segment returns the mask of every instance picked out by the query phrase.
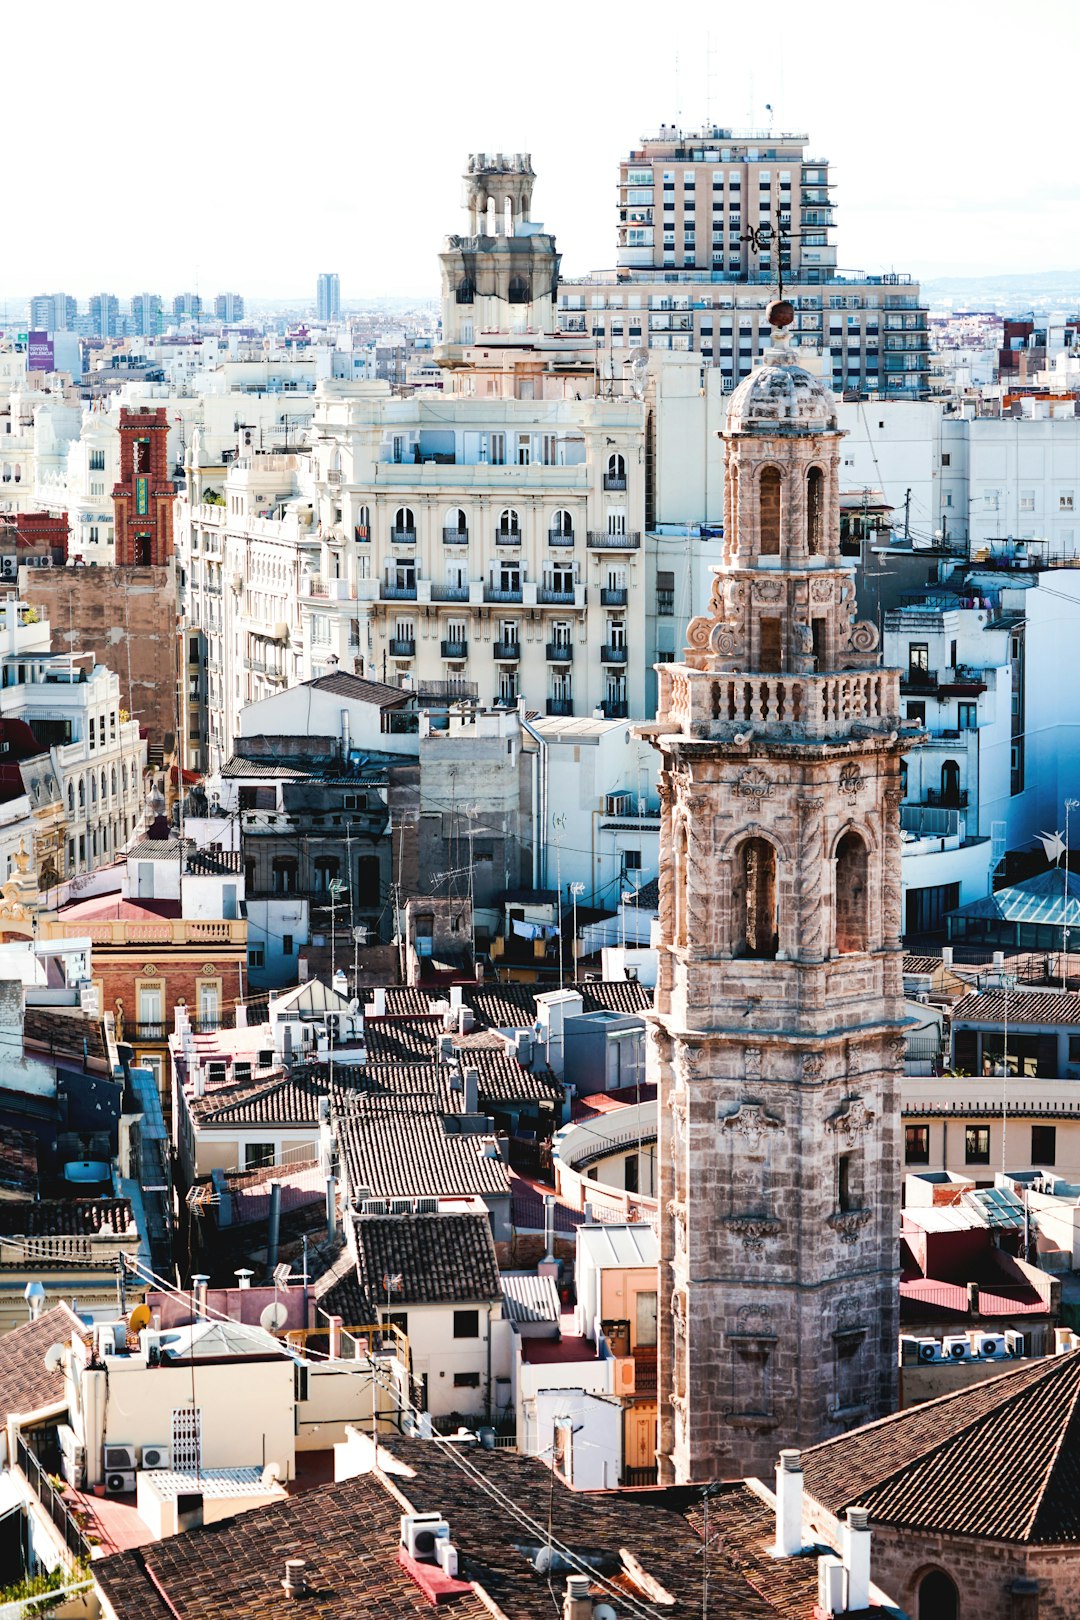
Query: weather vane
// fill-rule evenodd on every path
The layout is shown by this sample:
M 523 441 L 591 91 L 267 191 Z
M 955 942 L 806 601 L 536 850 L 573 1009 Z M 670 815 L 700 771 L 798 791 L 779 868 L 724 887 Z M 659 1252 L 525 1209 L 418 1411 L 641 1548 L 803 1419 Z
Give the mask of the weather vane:
M 760 254 L 769 253 L 775 241 L 777 248 L 777 298 L 782 301 L 784 296 L 783 281 L 785 266 L 790 266 L 790 242 L 793 236 L 802 234 L 792 232 L 782 206 L 778 206 L 775 213 L 775 225 L 766 225 L 749 226 L 741 239 L 747 243 L 753 252 Z

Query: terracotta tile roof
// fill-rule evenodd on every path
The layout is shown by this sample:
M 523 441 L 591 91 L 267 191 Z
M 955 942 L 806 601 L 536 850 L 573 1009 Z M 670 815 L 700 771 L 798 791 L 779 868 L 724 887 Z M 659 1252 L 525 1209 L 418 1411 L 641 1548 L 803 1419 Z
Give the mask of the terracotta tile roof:
M 482 1107 L 486 1104 L 511 1104 L 527 1102 L 562 1102 L 563 1089 L 553 1072 L 545 1066 L 535 1072 L 522 1064 L 502 1046 L 496 1048 L 475 1047 L 456 1049 L 460 1066 L 474 1068 L 478 1071 L 478 1096 Z
M 367 680 L 345 671 L 338 670 L 314 679 L 309 683 L 315 690 L 330 692 L 334 695 L 352 698 L 357 701 L 372 703 L 381 708 L 395 708 L 411 702 L 413 695 L 410 691 L 384 683 Z
M 359 1280 L 355 1259 L 349 1248 L 344 1248 L 339 1255 L 312 1285 L 312 1292 L 320 1313 L 340 1315 L 344 1324 L 353 1327 L 369 1325 L 370 1303 Z M 316 1321 L 321 1323 L 321 1318 L 317 1312 Z
M 489 1220 L 485 1215 L 459 1214 L 360 1217 L 354 1223 L 360 1291 L 376 1314 L 361 1320 L 377 1320 L 376 1302 L 385 1297 L 382 1286 L 383 1276 L 400 1274 L 403 1286 L 393 1293 L 393 1300 L 403 1306 L 501 1300 L 499 1271 Z
M 356 1097 L 348 1112 L 338 1115 L 337 1132 L 351 1196 L 366 1187 L 374 1197 L 389 1197 L 509 1194 L 509 1170 L 499 1157 L 490 1157 L 485 1150 L 491 1139 L 447 1129 L 442 1114 L 433 1112 L 427 1099 Z
M 998 1377 L 888 1417 L 802 1453 L 807 1490 L 833 1514 L 855 1504 L 868 1507 L 872 1519 L 916 1531 L 1040 1544 L 1080 1540 L 1080 1353 L 1075 1352 L 1023 1365 Z
M 82 1332 L 82 1324 L 66 1304 L 59 1304 L 41 1315 L 36 1321 L 27 1322 L 0 1337 L 0 1410 L 4 1423 L 13 1414 L 27 1414 L 64 1398 L 64 1376 L 62 1368 L 50 1373 L 45 1369 L 43 1356 L 54 1343 L 69 1343 L 73 1333 Z
M 462 986 L 462 1002 L 472 1010 L 480 1028 L 531 1028 L 536 1018 L 535 997 L 556 987 L 549 983 Z M 582 996 L 584 1012 L 609 1010 L 639 1015 L 650 1009 L 653 1001 L 652 991 L 635 980 L 582 980 L 568 984 L 565 988 L 577 990 Z M 446 999 L 446 991 L 425 990 L 419 987 L 392 986 L 386 989 L 386 1015 L 392 1018 L 431 1016 L 434 1002 Z
M 432 1063 L 437 1055 L 437 1040 L 442 1031 L 442 1021 L 437 1016 L 389 1019 L 381 1018 L 366 1018 L 364 1029 L 365 1041 L 369 1062 Z
M 1006 994 L 1005 990 L 992 990 L 966 996 L 954 1006 L 951 1015 L 953 1022 L 1002 1023 L 1007 1015 L 1010 1025 L 1024 1024 L 1080 1026 L 1080 994 L 1014 990 Z
M 394 1437 L 379 1440 L 410 1472 L 394 1475 L 394 1497 L 382 1477 L 371 1474 L 310 1490 L 246 1514 L 95 1562 L 94 1574 L 118 1620 L 260 1620 L 295 1608 L 310 1620 L 417 1620 L 433 1607 L 396 1562 L 402 1497 L 412 1511 L 445 1511 L 460 1556 L 460 1577 L 480 1590 L 461 1594 L 450 1610 L 457 1620 L 489 1620 L 493 1609 L 514 1620 L 549 1620 L 562 1609 L 566 1571 L 539 1572 L 530 1558 L 544 1545 L 552 1488 L 552 1473 L 537 1459 L 473 1450 L 462 1460 L 448 1446 Z M 619 1613 L 658 1612 L 678 1620 L 701 1615 L 702 1535 L 696 1516 L 699 1488 L 625 1494 L 572 1492 L 556 1479 L 553 1520 L 559 1541 L 604 1576 L 592 1594 L 609 1599 Z M 769 1555 L 775 1520 L 767 1504 L 744 1482 L 719 1486 L 709 1499 L 710 1581 L 721 1610 L 742 1620 L 811 1620 L 817 1596 L 817 1557 L 776 1560 Z M 304 1558 L 310 1593 L 290 1606 L 280 1587 L 286 1558 Z M 675 1599 L 661 1609 L 626 1573 L 622 1548 Z
M 433 1613 L 430 1602 L 397 1562 L 401 1508 L 375 1477 L 364 1476 L 339 1484 L 321 1486 L 260 1509 L 95 1562 L 94 1575 L 118 1620 L 261 1620 L 295 1613 L 307 1620 L 418 1620 Z M 286 1559 L 304 1558 L 311 1591 L 302 1600 L 289 1602 L 281 1587 Z M 490 1611 L 471 1593 L 453 1603 L 454 1620 L 491 1620 Z
M 26 1006 L 24 1018 L 24 1038 L 27 1044 L 38 1049 L 43 1048 L 54 1054 L 65 1054 L 77 1059 L 81 1068 L 85 1051 L 90 1058 L 104 1058 L 106 1050 L 101 1021 L 87 1016 L 77 1010 L 42 1006 Z
M 38 1141 L 34 1134 L 11 1126 L 0 1126 L 0 1187 L 16 1191 L 31 1197 L 36 1193 L 38 1180 Z
M 15 1200 L 0 1200 L 0 1236 L 7 1237 L 87 1237 L 110 1233 L 123 1235 L 135 1230 L 135 1220 L 130 1201 L 122 1198 L 85 1198 L 81 1199 L 29 1201 Z

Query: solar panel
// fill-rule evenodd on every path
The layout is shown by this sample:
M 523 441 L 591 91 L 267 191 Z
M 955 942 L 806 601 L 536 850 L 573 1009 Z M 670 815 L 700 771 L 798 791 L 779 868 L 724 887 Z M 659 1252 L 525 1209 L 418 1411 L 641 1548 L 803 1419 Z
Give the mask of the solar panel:
M 988 1188 L 965 1194 L 965 1201 L 975 1206 L 992 1229 L 1023 1229 L 1025 1222 L 1025 1212 L 1023 1203 L 1011 1190 L 1004 1188 Z

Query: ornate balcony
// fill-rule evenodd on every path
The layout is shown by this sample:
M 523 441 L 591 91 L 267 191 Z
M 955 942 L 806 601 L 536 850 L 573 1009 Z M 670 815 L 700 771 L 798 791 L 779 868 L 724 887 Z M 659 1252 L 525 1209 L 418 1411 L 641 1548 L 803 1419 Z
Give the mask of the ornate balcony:
M 499 661 L 518 661 L 520 657 L 520 644 L 516 639 L 511 640 L 498 640 L 493 645 L 494 658 Z
M 546 660 L 554 663 L 570 663 L 573 658 L 573 647 L 571 642 L 560 642 L 547 643 L 546 650 Z
M 587 544 L 589 549 L 604 550 L 638 550 L 641 544 L 641 531 L 631 531 L 619 534 L 612 534 L 601 531 L 588 531 Z
M 414 658 L 416 644 L 414 638 L 391 638 L 389 642 L 389 653 L 391 657 L 406 658 Z

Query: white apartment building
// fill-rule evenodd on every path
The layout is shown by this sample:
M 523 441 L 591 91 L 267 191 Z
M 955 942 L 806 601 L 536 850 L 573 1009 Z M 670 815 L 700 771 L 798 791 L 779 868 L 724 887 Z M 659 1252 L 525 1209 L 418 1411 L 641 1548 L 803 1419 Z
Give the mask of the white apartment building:
M 972 561 L 1009 552 L 1008 542 L 1019 542 L 1018 553 L 1033 564 L 1076 557 L 1080 535 L 1080 420 L 1074 415 L 1063 417 L 990 418 L 969 415 L 945 417 L 941 425 L 940 525 L 950 536 L 967 541 Z
M 900 668 L 906 718 L 925 727 L 926 740 L 905 757 L 902 777 L 905 796 L 900 810 L 903 839 L 902 877 L 905 896 L 905 934 L 941 931 L 948 911 L 990 892 L 993 867 L 1002 855 L 1014 780 L 1012 768 L 1014 671 L 1011 626 L 990 608 L 960 606 L 960 599 L 941 594 L 886 613 L 883 643 L 885 664 Z M 1023 668 L 1021 657 L 1014 666 L 1018 682 Z
M 436 704 L 458 697 L 510 707 L 524 694 L 529 706 L 554 715 L 603 713 L 618 719 L 645 712 L 644 580 L 641 567 L 645 478 L 645 408 L 641 398 L 596 398 L 592 348 L 554 331 L 554 293 L 559 265 L 553 237 L 529 217 L 533 173 L 526 155 L 472 158 L 465 185 L 473 235 L 450 238 L 442 255 L 445 390 L 396 399 L 385 379 L 355 382 L 323 378 L 316 385 L 309 457 L 270 455 L 252 441 L 225 467 L 200 440 L 191 446 L 174 526 L 188 633 L 205 638 L 206 669 L 188 684 L 205 717 L 206 762 L 215 768 L 229 754 L 241 707 L 282 686 L 339 668 L 413 689 Z
M 0 717 L 30 725 L 43 753 L 48 751 L 65 815 L 66 858 L 56 877 L 72 877 L 113 861 L 135 829 L 142 809 L 142 780 L 146 762 L 146 741 L 140 738 L 138 723 L 125 717 L 120 707 L 120 679 L 87 654 L 50 652 L 50 624 L 11 595 L 0 609 Z

